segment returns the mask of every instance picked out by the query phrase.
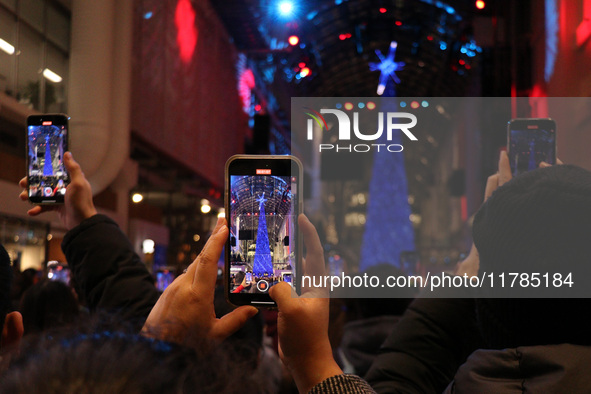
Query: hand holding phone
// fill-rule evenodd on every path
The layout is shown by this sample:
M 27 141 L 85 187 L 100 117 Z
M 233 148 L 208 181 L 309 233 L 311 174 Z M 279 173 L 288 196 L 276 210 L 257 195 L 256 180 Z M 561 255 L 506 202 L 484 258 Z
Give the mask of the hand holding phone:
M 512 176 L 515 176 L 527 171 L 533 170 L 539 167 L 541 162 L 545 162 L 553 166 L 556 162 L 556 125 L 553 119 L 548 118 L 544 119 L 513 119 L 508 123 L 507 138 L 507 147 Z
M 268 293 L 270 288 L 281 281 L 286 275 L 291 277 L 294 288 L 297 288 L 297 274 L 301 253 L 301 243 L 296 219 L 301 210 L 301 198 L 302 166 L 297 158 L 290 156 L 237 155 L 230 158 L 226 164 L 226 178 L 225 207 L 230 233 L 226 246 L 225 262 L 226 272 L 235 271 L 244 272 L 246 276 L 244 287 L 237 291 L 233 289 L 230 277 L 225 278 L 226 296 L 229 302 L 235 305 L 275 306 L 275 302 L 270 298 Z
M 251 306 L 243 306 L 236 309 L 219 319 L 216 316 L 213 302 L 217 278 L 217 263 L 228 237 L 228 231 L 225 219 L 220 218 L 212 234 L 199 255 L 184 274 L 178 276 L 167 288 L 160 297 L 150 313 L 142 330 L 143 335 L 186 345 L 192 339 L 211 339 L 221 341 L 242 327 L 247 320 L 256 314 L 258 310 Z
M 67 185 L 70 181 L 68 173 L 64 163 L 64 155 L 68 148 L 68 116 L 61 114 L 46 114 L 44 115 L 32 115 L 27 118 L 27 168 L 28 198 L 32 203 L 45 204 L 63 204 Z
M 64 204 L 43 204 L 37 205 L 27 211 L 28 215 L 35 216 L 47 211 L 57 211 L 63 224 L 68 229 L 72 229 L 84 220 L 97 214 L 93 202 L 91 186 L 85 177 L 79 165 L 74 159 L 69 151 L 64 154 L 64 164 L 69 174 L 71 181 L 67 188 L 68 192 L 65 195 Z M 18 184 L 24 189 L 20 196 L 21 200 L 25 201 L 29 200 L 28 177 L 24 177 Z

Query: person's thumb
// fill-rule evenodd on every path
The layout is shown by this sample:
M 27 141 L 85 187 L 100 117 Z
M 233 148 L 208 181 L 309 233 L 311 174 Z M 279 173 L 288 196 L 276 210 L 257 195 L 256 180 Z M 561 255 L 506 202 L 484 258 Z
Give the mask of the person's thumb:
M 288 284 L 284 282 L 280 282 L 270 288 L 269 292 L 269 296 L 276 302 L 279 310 L 283 310 L 287 307 L 294 297 L 296 295 L 292 295 L 292 287 Z
M 64 155 L 64 162 L 66 169 L 67 170 L 69 174 L 71 179 L 74 180 L 83 175 L 80 165 L 75 161 L 71 152 L 66 152 Z
M 212 330 L 211 335 L 214 338 L 222 340 L 231 335 L 242 327 L 247 321 L 258 313 L 258 309 L 252 306 L 242 306 L 223 316 L 219 321 L 218 320 Z

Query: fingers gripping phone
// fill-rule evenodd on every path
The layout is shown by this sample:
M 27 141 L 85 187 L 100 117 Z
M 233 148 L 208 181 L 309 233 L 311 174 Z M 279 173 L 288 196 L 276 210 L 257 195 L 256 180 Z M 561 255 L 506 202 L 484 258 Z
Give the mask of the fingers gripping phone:
M 542 119 L 513 119 L 508 124 L 507 139 L 508 155 L 513 176 L 538 168 L 542 161 L 552 165 L 556 163 L 556 125 L 553 119 L 547 118 Z
M 225 171 L 225 209 L 230 233 L 225 250 L 225 272 L 244 272 L 247 278 L 244 285 L 235 283 L 227 273 L 224 281 L 226 297 L 233 305 L 276 306 L 268 294 L 270 288 L 282 280 L 286 275 L 291 278 L 292 286 L 297 289 L 297 279 L 302 253 L 302 246 L 297 223 L 297 218 L 302 209 L 302 166 L 299 160 L 292 156 L 236 155 L 227 160 Z
M 67 185 L 69 184 L 70 180 L 63 161 L 63 155 L 68 149 L 68 116 L 63 114 L 48 114 L 44 115 L 32 115 L 27 118 L 27 168 L 28 196 L 31 203 L 47 204 L 63 203 Z

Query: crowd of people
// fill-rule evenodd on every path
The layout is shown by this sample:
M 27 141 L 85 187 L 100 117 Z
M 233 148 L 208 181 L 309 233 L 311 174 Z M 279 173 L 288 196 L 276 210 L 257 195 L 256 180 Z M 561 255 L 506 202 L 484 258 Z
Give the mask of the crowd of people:
M 471 295 L 467 288 L 441 288 L 433 296 L 399 300 L 330 300 L 325 288 L 304 288 L 298 297 L 288 283 L 279 281 L 268 291 L 278 310 L 259 310 L 251 306 L 232 307 L 224 301 L 223 290 L 216 289 L 217 263 L 230 231 L 222 217 L 196 260 L 160 294 L 149 272 L 116 222 L 96 212 L 90 185 L 69 151 L 63 158 L 71 180 L 62 206 L 33 206 L 28 213 L 33 216 L 56 209 L 68 231 L 61 245 L 72 273 L 72 289 L 59 282 L 42 281 L 29 287 L 16 306 L 11 297 L 12 272 L 7 252 L 0 246 L 0 321 L 2 325 L 0 393 L 110 392 L 115 393 L 242 392 L 361 393 L 384 392 L 417 393 L 454 393 L 591 392 L 591 375 L 586 374 L 591 357 L 591 322 L 586 315 L 589 299 L 506 298 L 486 297 L 486 289 Z M 485 202 L 474 218 L 472 252 L 457 268 L 458 275 L 507 270 L 518 272 L 570 270 L 582 276 L 591 273 L 591 173 L 573 165 L 546 166 L 512 178 L 507 155 L 501 152 L 498 173 L 488 178 Z M 302 214 L 298 219 L 306 248 L 305 271 L 313 275 L 324 275 L 324 251 L 314 225 Z M 21 200 L 27 200 L 27 181 L 23 178 Z M 342 314 L 356 315 L 346 325 Z

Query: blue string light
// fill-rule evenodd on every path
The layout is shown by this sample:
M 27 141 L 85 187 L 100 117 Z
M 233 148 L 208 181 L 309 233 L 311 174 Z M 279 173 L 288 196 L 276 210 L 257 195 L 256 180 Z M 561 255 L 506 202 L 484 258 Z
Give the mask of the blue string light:
M 408 188 L 403 153 L 391 153 L 383 150 L 374 154 L 374 161 L 369 190 L 369 200 L 366 225 L 362 245 L 359 271 L 363 272 L 375 265 L 384 264 L 390 264 L 400 268 L 400 252 L 414 250 L 414 231 L 409 218 L 411 213 L 408 201 Z M 384 144 L 401 144 L 402 138 L 399 130 L 395 130 L 392 135 L 392 140 L 388 141 L 385 133 L 378 139 L 377 143 Z M 379 111 L 388 112 L 397 111 L 394 103 L 388 106 L 382 105 Z

